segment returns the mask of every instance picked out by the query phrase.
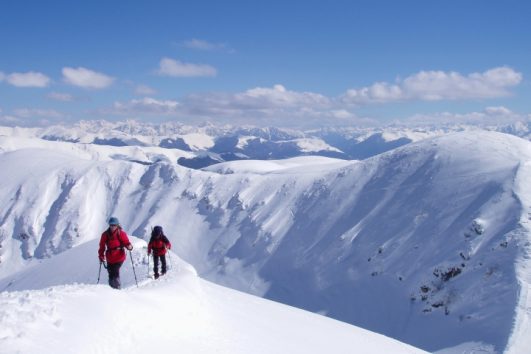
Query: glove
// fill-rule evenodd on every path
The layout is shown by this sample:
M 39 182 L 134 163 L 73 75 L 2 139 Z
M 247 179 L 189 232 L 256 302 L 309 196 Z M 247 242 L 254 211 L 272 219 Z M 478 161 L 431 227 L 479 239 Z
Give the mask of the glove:
M 148 251 L 148 255 L 151 255 L 151 251 Z
M 130 244 L 126 246 L 127 250 L 131 251 L 133 248 L 134 247 Z
M 98 256 L 100 263 L 103 263 L 104 261 L 104 257 L 99 257 Z

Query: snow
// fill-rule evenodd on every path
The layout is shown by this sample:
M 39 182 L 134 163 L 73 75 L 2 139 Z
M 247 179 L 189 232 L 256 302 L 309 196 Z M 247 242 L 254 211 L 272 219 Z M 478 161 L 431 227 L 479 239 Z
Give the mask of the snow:
M 172 254 L 169 272 L 157 281 L 146 279 L 145 241 L 131 237 L 139 285 L 135 286 L 130 259 L 122 266 L 121 278 L 128 286 L 120 292 L 105 285 L 93 285 L 97 273 L 96 256 L 97 240 L 88 242 L 18 273 L 2 283 L 8 282 L 10 291 L 0 292 L 0 351 L 6 353 L 144 353 L 148 352 L 167 353 L 308 353 L 350 353 L 353 347 L 366 353 L 421 353 L 422 351 L 377 334 L 317 315 L 218 286 L 198 278 L 194 269 Z M 13 290 L 17 288 L 42 289 L 38 290 Z M 66 284 L 49 287 L 53 284 Z
M 520 294 L 517 306 L 515 320 L 513 329 L 506 353 L 511 354 L 525 353 L 531 349 L 531 336 L 528 334 L 531 333 L 531 268 L 529 260 L 531 259 L 531 243 L 528 237 L 527 241 L 523 242 L 521 253 L 517 262 L 517 270 L 520 288 Z M 516 190 L 522 204 L 528 208 L 531 207 L 531 192 L 529 186 L 529 177 L 531 173 L 531 162 L 526 162 L 521 167 L 516 177 Z M 530 233 L 531 214 L 528 210 L 527 214 L 523 214 L 520 222 L 525 229 L 525 233 Z
M 250 140 L 252 140 L 256 139 L 256 137 L 250 136 L 239 136 L 238 139 L 238 141 L 236 145 L 237 148 L 242 149 L 246 148 L 248 145 Z M 266 141 L 265 139 L 259 138 L 259 140 L 261 143 Z
M 330 145 L 325 143 L 323 140 L 314 138 L 313 139 L 307 138 L 305 139 L 296 139 L 295 141 L 300 148 L 302 152 L 310 152 L 327 151 L 331 151 L 340 152 L 340 150 L 331 146 Z
M 77 143 L 59 142 L 30 138 L 12 137 L 0 136 L 0 151 L 3 152 L 34 148 L 39 149 L 55 151 L 71 155 L 76 158 L 91 160 L 122 160 L 134 162 L 152 163 L 162 160 L 174 163 L 181 157 L 191 157 L 195 155 L 178 149 L 167 149 L 155 147 L 148 147 L 126 146 L 118 147 Z
M 386 130 L 382 131 L 382 137 L 385 141 L 389 142 L 397 140 L 402 138 L 406 138 L 414 142 L 420 141 L 425 139 L 442 135 L 442 132 L 439 130 L 431 130 L 409 129 L 402 129 L 400 130 Z
M 343 160 L 314 156 L 304 156 L 281 160 L 274 160 L 262 161 L 254 160 L 225 162 L 210 166 L 202 169 L 206 171 L 210 171 L 222 174 L 245 173 L 254 174 L 277 173 L 306 173 L 309 171 L 317 171 L 321 173 L 325 170 L 333 170 L 345 166 L 352 165 L 352 162 Z
M 197 133 L 190 133 L 182 136 L 182 137 L 186 144 L 190 146 L 193 150 L 204 150 L 214 146 L 214 142 L 213 138 L 205 134 Z
M 320 331 L 328 336 L 341 336 L 342 330 L 305 329 L 304 321 L 282 318 L 296 309 L 249 296 L 256 307 L 239 306 L 241 294 L 208 283 L 205 279 L 251 294 L 318 313 L 371 330 L 430 351 L 459 352 L 477 350 L 517 353 L 530 351 L 530 239 L 531 191 L 527 182 L 531 177 L 531 147 L 528 141 L 505 134 L 475 130 L 424 139 L 362 161 L 350 161 L 308 156 L 282 160 L 226 162 L 195 171 L 176 165 L 176 158 L 187 152 L 146 146 L 118 147 L 41 140 L 30 137 L 0 137 L 0 206 L 0 290 L 7 309 L 2 316 L 2 328 L 24 328 L 1 336 L 12 345 L 32 345 L 17 337 L 21 333 L 52 337 L 53 325 L 83 314 L 64 312 L 75 297 L 95 306 L 91 299 L 108 296 L 134 310 L 126 317 L 137 324 L 146 318 L 147 307 L 136 297 L 154 290 L 154 284 L 143 283 L 138 290 L 125 263 L 123 277 L 129 289 L 117 294 L 103 285 L 93 286 L 97 272 L 95 244 L 109 215 L 117 216 L 130 234 L 137 235 L 133 256 L 140 268 L 147 268 L 145 254 L 139 252 L 153 225 L 163 225 L 174 247 L 173 260 L 183 259 L 183 271 L 155 284 L 162 299 L 169 299 L 171 292 L 186 302 L 205 293 L 213 303 L 224 297 L 233 299 L 216 319 L 207 320 L 250 335 L 247 339 L 225 341 L 222 334 L 207 326 L 220 350 L 239 352 L 232 345 L 254 343 L 253 352 L 260 352 L 258 345 L 267 344 L 263 352 L 287 352 L 279 347 L 310 348 L 298 343 L 300 337 L 312 337 L 312 345 L 319 349 Z M 38 320 L 33 333 L 30 324 L 18 322 L 13 303 L 24 302 L 24 296 L 35 299 L 35 307 L 56 315 Z M 254 326 L 271 331 L 272 341 L 255 339 Z M 135 335 L 127 338 L 140 349 L 132 324 L 119 324 Z M 295 321 L 291 333 L 277 333 L 275 329 Z M 71 274 L 65 264 L 90 265 Z M 177 318 L 189 318 L 177 308 L 167 311 Z M 260 324 L 247 312 L 262 314 L 262 321 L 276 320 Z M 201 279 L 186 270 L 186 262 L 194 266 Z M 118 321 L 107 312 L 97 315 L 111 322 Z M 300 312 L 319 321 L 336 321 Z M 201 333 L 193 332 L 200 342 L 208 340 Z M 55 310 L 42 304 L 58 302 Z M 343 349 L 348 339 L 337 339 Z M 281 336 L 285 341 L 274 347 Z
M 435 354 L 477 354 L 475 353 L 489 354 L 496 353 L 496 352 L 493 346 L 479 342 L 467 342 L 451 348 L 448 348 L 435 352 Z

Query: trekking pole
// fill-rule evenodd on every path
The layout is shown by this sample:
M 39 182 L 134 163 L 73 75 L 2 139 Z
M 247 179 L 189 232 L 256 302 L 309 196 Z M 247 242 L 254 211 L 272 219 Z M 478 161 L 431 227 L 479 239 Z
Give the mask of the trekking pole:
M 148 278 L 150 278 L 149 271 L 150 271 L 149 268 L 149 260 L 150 254 L 148 253 Z M 151 235 L 153 235 L 153 226 L 151 226 Z M 148 242 L 148 250 L 149 248 L 149 244 L 151 240 L 151 237 Z
M 148 256 L 147 271 L 147 276 L 149 279 L 149 263 L 150 255 L 148 252 Z
M 132 257 L 132 255 L 131 250 L 129 250 L 130 256 L 131 261 L 134 275 L 135 279 L 135 282 L 138 289 L 138 284 L 137 280 L 136 273 L 133 260 Z
M 99 270 L 98 275 L 97 284 L 99 284 L 101 271 L 102 263 L 104 262 L 100 261 Z
M 99 284 L 100 278 L 101 270 L 102 264 L 106 270 L 107 268 L 107 267 L 104 262 L 105 261 L 100 261 L 99 271 L 98 273 L 98 277 L 97 284 Z
M 170 250 L 168 250 L 168 260 L 169 258 L 170 269 L 174 270 L 173 269 L 173 265 L 172 264 Z

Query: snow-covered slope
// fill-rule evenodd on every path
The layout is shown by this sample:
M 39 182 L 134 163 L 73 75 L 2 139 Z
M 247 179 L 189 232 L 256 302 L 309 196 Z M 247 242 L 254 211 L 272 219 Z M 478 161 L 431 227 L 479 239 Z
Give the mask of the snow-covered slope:
M 310 157 L 268 162 L 237 161 L 215 165 L 202 171 L 191 170 L 175 164 L 173 159 L 149 159 L 150 163 L 138 163 L 138 158 L 127 158 L 131 147 L 97 147 L 114 152 L 95 154 L 92 145 L 84 145 L 87 153 L 81 154 L 76 144 L 2 137 L 0 161 L 3 182 L 0 188 L 0 203 L 4 206 L 0 215 L 0 276 L 7 276 L 45 258 L 99 237 L 106 219 L 111 214 L 119 217 L 128 232 L 146 238 L 152 225 L 160 224 L 165 227 L 177 254 L 193 265 L 201 276 L 224 285 L 323 314 L 379 332 L 430 351 L 473 343 L 497 351 L 528 347 L 529 315 L 529 220 L 531 191 L 525 182 L 530 178 L 531 147 L 529 142 L 506 134 L 476 131 L 451 134 L 410 144 L 363 161 L 349 161 Z M 148 151 L 138 146 L 135 151 Z
M 121 292 L 104 285 L 94 285 L 98 267 L 94 257 L 97 240 L 88 242 L 15 274 L 2 282 L 1 288 L 7 286 L 10 292 L 0 292 L 0 352 L 5 353 L 176 353 L 301 353 L 351 353 L 353 349 L 367 353 L 421 353 L 422 351 L 391 339 L 344 323 L 214 285 L 197 277 L 192 267 L 182 261 L 174 254 L 170 256 L 171 265 L 168 274 L 156 281 L 146 280 L 147 263 L 145 249 L 145 241 L 132 238 L 135 267 L 140 287 L 135 286 L 134 274 L 129 260 L 124 264 L 121 277 L 124 284 L 130 286 Z M 38 290 L 12 291 L 17 288 L 42 289 Z M 101 282 L 106 284 L 106 275 L 103 269 Z M 53 284 L 68 284 L 59 286 L 44 288 Z

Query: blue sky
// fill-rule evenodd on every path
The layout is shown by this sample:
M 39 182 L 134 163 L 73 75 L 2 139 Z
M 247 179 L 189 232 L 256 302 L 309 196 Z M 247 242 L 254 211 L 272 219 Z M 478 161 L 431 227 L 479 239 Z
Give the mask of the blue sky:
M 176 121 L 193 124 L 204 122 L 302 127 L 372 124 L 396 122 L 500 122 L 530 119 L 531 75 L 531 4 L 527 1 L 450 0 L 446 1 L 312 1 L 84 1 L 19 1 L 3 1 L 0 8 L 0 125 L 38 125 L 96 119 L 117 120 L 133 119 L 151 122 Z

